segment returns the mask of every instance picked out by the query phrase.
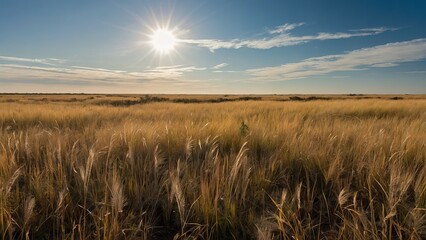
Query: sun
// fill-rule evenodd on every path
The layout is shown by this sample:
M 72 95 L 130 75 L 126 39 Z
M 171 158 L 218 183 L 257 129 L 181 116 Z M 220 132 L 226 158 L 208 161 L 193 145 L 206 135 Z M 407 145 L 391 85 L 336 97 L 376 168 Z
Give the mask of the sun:
M 162 54 L 167 54 L 171 52 L 174 48 L 176 44 L 176 38 L 173 33 L 172 31 L 165 29 L 158 29 L 152 34 L 151 39 L 151 43 L 154 49 Z

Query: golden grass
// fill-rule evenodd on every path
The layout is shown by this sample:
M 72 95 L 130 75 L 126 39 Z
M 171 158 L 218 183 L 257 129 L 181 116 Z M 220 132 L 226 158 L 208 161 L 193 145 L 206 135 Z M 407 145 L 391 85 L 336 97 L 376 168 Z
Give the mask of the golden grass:
M 301 102 L 282 102 L 267 98 L 257 101 L 214 103 L 182 104 L 169 102 L 141 104 L 125 107 L 116 107 L 96 104 L 96 100 L 83 95 L 84 101 L 48 101 L 58 96 L 49 96 L 47 100 L 35 101 L 36 96 L 16 97 L 18 102 L 0 101 L 0 235 L 4 239 L 274 239 L 426 239 L 426 100 L 421 97 L 409 97 L 397 101 L 386 99 L 355 99 Z M 242 121 L 248 126 L 247 132 L 241 132 Z

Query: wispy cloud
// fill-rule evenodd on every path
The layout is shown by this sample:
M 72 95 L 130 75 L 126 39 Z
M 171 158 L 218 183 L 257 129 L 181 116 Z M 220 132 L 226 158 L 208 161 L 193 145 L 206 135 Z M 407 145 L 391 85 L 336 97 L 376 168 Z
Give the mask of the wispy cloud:
M 15 62 L 34 63 L 42 64 L 47 65 L 51 65 L 62 64 L 66 62 L 67 61 L 63 59 L 51 58 L 42 58 L 38 59 L 24 58 L 18 57 L 4 56 L 0 56 L 0 61 Z
M 221 70 L 216 70 L 212 72 L 217 73 L 237 73 L 241 71 L 229 70 L 225 70 L 227 71 Z
M 391 31 L 398 30 L 395 28 L 387 28 L 383 27 L 375 28 L 368 28 L 355 30 L 351 30 L 347 32 L 341 32 L 331 33 L 321 32 L 313 35 L 295 36 L 290 33 L 290 31 L 305 24 L 303 23 L 294 23 L 292 24 L 286 24 L 278 26 L 268 31 L 266 36 L 262 38 L 244 39 L 233 39 L 229 40 L 213 39 L 180 39 L 179 41 L 184 43 L 198 45 L 196 46 L 207 48 L 212 52 L 218 49 L 236 49 L 243 48 L 264 49 L 268 49 L 276 47 L 280 47 L 297 45 L 313 41 L 329 40 L 338 39 L 342 39 L 375 35 L 383 33 L 387 31 Z
M 163 66 L 157 67 L 153 69 L 147 69 L 142 73 L 151 79 L 172 79 L 181 80 L 184 74 L 196 71 L 202 71 L 207 69 L 204 67 L 187 66 L 181 65 L 175 65 L 171 66 Z
M 261 80 L 276 81 L 298 79 L 341 71 L 362 70 L 374 67 L 393 67 L 405 62 L 411 62 L 426 59 L 426 38 L 408 41 L 392 43 L 351 51 L 343 54 L 322 56 L 322 57 L 309 58 L 299 62 L 286 64 L 279 66 L 250 69 L 246 71 L 252 78 L 252 80 Z
M 225 67 L 229 65 L 228 63 L 222 63 L 218 64 L 212 67 L 212 69 L 217 70 Z
M 292 30 L 305 24 L 306 23 L 295 23 L 291 24 L 287 23 L 286 24 L 280 25 L 276 27 L 269 31 L 267 31 L 271 34 L 279 34 L 287 32 Z
M 16 62 L 14 63 L 0 64 L 0 79 L 8 80 L 19 79 L 51 81 L 64 83 L 68 82 L 74 84 L 81 82 L 94 84 L 98 83 L 121 84 L 138 83 L 151 82 L 155 81 L 160 82 L 191 82 L 183 76 L 186 73 L 205 70 L 207 68 L 203 68 L 192 66 L 185 66 L 181 65 L 169 66 L 163 66 L 145 70 L 140 72 L 134 71 L 110 70 L 112 69 L 95 68 L 80 66 L 71 66 L 67 67 L 63 66 L 37 66 L 21 64 L 18 62 L 21 62 L 28 63 L 24 61 L 17 61 L 9 59 L 5 61 Z

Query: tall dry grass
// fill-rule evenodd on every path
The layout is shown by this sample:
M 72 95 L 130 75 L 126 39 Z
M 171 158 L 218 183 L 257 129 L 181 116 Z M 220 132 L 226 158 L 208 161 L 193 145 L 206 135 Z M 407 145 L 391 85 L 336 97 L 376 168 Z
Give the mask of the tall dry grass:
M 156 103 L 126 107 L 99 106 L 75 102 L 63 103 L 0 103 L 0 231 L 2 239 L 396 239 L 426 239 L 426 100 L 413 100 L 342 100 L 299 102 L 252 101 L 205 104 Z M 240 133 L 241 121 L 248 126 L 248 133 Z

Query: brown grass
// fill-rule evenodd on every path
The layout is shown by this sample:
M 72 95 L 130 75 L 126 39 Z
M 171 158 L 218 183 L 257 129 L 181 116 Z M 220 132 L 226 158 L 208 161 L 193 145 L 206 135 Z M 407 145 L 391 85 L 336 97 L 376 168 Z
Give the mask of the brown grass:
M 380 99 L 353 99 L 360 96 L 350 96 L 346 99 L 336 99 L 308 101 L 277 101 L 276 96 L 262 96 L 262 100 L 187 104 L 170 102 L 148 103 L 121 107 L 95 104 L 99 99 L 112 97 L 69 96 L 78 100 L 68 101 L 65 96 L 11 96 L 2 96 L 0 107 L 0 235 L 4 239 L 277 239 L 426 239 L 426 100 L 421 96 L 410 96 L 396 101 L 387 96 Z M 242 121 L 248 126 L 247 132 L 241 132 Z M 48 98 L 42 101 L 34 101 L 39 97 Z M 67 101 L 49 101 L 62 98 Z M 9 98 L 17 101 L 2 101 Z

